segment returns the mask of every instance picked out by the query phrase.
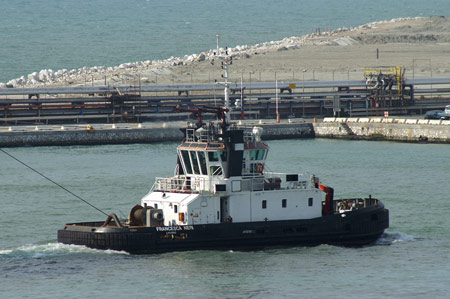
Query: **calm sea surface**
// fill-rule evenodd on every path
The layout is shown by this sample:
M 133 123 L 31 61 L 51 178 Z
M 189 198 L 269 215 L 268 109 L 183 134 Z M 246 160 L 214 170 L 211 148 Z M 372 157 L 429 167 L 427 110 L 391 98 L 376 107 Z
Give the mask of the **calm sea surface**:
M 69 221 L 104 220 L 104 216 L 5 155 L 0 155 L 0 201 L 1 207 L 0 228 L 0 293 L 2 298 L 46 298 L 51 297 L 84 298 L 100 297 L 134 298 L 143 296 L 161 298 L 377 298 L 384 297 L 407 298 L 447 298 L 450 291 L 450 226 L 449 145 L 442 145 L 310 139 L 306 140 L 284 140 L 267 142 L 271 148 L 268 164 L 270 170 L 316 174 L 325 183 L 335 188 L 337 197 L 372 196 L 381 199 L 390 210 L 391 226 L 376 245 L 357 249 L 326 246 L 264 250 L 256 252 L 202 251 L 135 256 L 117 252 L 108 252 L 57 244 L 56 231 Z M 61 147 L 12 148 L 7 151 L 108 213 L 113 212 L 123 216 L 146 194 L 156 176 L 168 176 L 172 174 L 176 160 L 176 143 L 155 144 Z
M 331 28 L 356 26 L 370 22 L 402 17 L 448 15 L 450 10 L 450 2 L 446 0 L 376 0 L 342 0 L 338 1 L 324 0 L 280 0 L 276 1 L 260 0 L 190 0 L 52 0 L 0 0 L 0 83 L 43 69 L 67 69 L 105 65 L 112 66 L 127 62 L 161 59 L 165 59 L 171 56 L 183 56 L 215 48 L 216 44 L 216 34 L 221 33 L 221 46 L 248 45 L 311 33 L 316 27 Z

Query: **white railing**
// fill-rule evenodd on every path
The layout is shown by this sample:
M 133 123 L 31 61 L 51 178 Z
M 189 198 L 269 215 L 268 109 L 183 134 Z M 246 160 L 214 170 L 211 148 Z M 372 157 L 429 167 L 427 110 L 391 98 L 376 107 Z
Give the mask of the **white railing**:
M 157 177 L 154 184 L 152 188 L 152 191 L 163 191 L 167 192 L 186 191 L 191 191 L 191 181 L 184 177 L 168 177 L 170 178 Z
M 306 175 L 298 174 L 291 174 L 271 172 L 265 172 L 264 176 L 258 175 L 241 177 L 240 191 L 259 191 L 264 190 L 265 187 L 269 190 L 278 189 L 306 189 L 311 188 L 311 177 Z M 193 192 L 197 193 L 204 192 L 208 192 L 215 193 L 214 186 L 222 181 L 218 176 L 194 176 L 190 177 L 178 176 L 172 177 L 157 177 L 151 191 L 176 192 Z M 298 175 L 298 179 L 291 180 L 287 180 L 288 175 L 294 176 Z M 265 186 L 265 182 L 267 183 L 272 186 Z
M 202 127 L 197 129 L 191 128 L 187 129 L 186 132 L 186 142 L 212 142 L 216 141 L 217 142 L 218 137 L 217 128 L 213 126 L 211 127 L 205 127 L 207 128 Z
M 186 141 L 189 142 L 194 142 L 195 140 L 195 129 L 187 129 L 186 132 Z
M 213 184 L 212 179 L 208 179 L 203 177 L 187 177 L 176 176 L 172 177 L 157 177 L 151 191 L 178 192 L 200 192 L 207 191 L 212 192 L 211 187 Z

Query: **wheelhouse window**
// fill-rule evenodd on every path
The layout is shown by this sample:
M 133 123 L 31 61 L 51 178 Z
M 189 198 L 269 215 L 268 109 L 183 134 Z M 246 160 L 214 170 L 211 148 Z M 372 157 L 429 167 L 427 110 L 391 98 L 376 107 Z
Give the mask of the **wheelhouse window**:
M 218 166 L 211 166 L 210 169 L 210 175 L 222 175 L 222 167 Z
M 181 151 L 182 157 L 185 165 L 186 171 L 188 174 L 192 174 L 192 168 L 190 160 L 188 151 L 183 151 L 185 150 Z
M 201 169 L 201 171 L 203 175 L 207 175 L 207 166 L 206 161 L 205 152 L 198 151 L 198 158 L 200 163 Z
M 250 160 L 263 160 L 264 158 L 265 150 L 251 150 L 250 153 Z
M 226 162 L 227 160 L 227 153 L 226 151 L 222 151 L 221 150 L 220 155 L 222 162 Z
M 216 151 L 212 151 L 214 152 L 208 152 L 208 158 L 210 162 L 218 162 L 219 160 L 218 152 Z
M 222 167 L 219 157 L 226 160 L 226 152 L 222 151 L 208 151 L 207 154 L 208 161 L 207 161 L 209 165 L 209 175 L 221 175 L 223 174 Z M 203 164 L 202 167 L 202 171 L 204 171 L 203 168 Z M 207 167 L 206 164 L 205 167 Z
M 264 159 L 265 151 L 266 150 L 257 150 L 257 160 L 262 160 Z
M 200 174 L 200 170 L 199 168 L 197 156 L 195 151 L 190 151 L 190 155 L 192 160 L 192 164 L 194 172 L 194 174 Z

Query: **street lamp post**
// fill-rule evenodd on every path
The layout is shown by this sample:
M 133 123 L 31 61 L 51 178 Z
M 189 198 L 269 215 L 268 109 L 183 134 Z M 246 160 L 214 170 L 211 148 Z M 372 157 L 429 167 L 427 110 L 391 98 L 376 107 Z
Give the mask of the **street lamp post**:
M 308 70 L 305 69 L 302 71 L 303 73 L 302 79 L 303 77 L 302 82 L 303 92 L 304 94 L 304 82 L 305 72 Z
M 276 106 L 276 122 L 279 123 L 280 121 L 280 117 L 278 107 L 278 84 L 277 75 L 275 71 L 275 98 L 276 104 L 275 102 Z

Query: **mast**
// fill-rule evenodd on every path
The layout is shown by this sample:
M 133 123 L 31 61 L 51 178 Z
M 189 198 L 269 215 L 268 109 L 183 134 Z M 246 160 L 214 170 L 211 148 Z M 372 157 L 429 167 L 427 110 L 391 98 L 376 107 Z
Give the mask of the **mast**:
M 224 69 L 224 106 L 229 109 L 229 111 L 225 113 L 226 121 L 228 123 L 230 122 L 230 118 L 231 108 L 229 100 L 229 84 L 228 77 L 229 79 L 229 74 L 228 70 L 229 62 L 228 60 L 225 60 L 223 65 Z
M 224 100 L 225 116 L 225 120 L 228 124 L 230 120 L 230 116 L 232 109 L 229 98 L 229 88 L 230 84 L 229 79 L 229 67 L 232 63 L 232 57 L 228 55 L 228 50 L 225 50 L 225 55 L 222 55 L 220 50 L 219 43 L 220 35 L 218 34 L 216 35 L 217 41 L 217 49 L 216 53 L 217 57 L 221 60 L 221 66 L 225 73 L 221 76 L 224 78 L 224 82 L 220 82 L 218 83 L 224 85 Z

